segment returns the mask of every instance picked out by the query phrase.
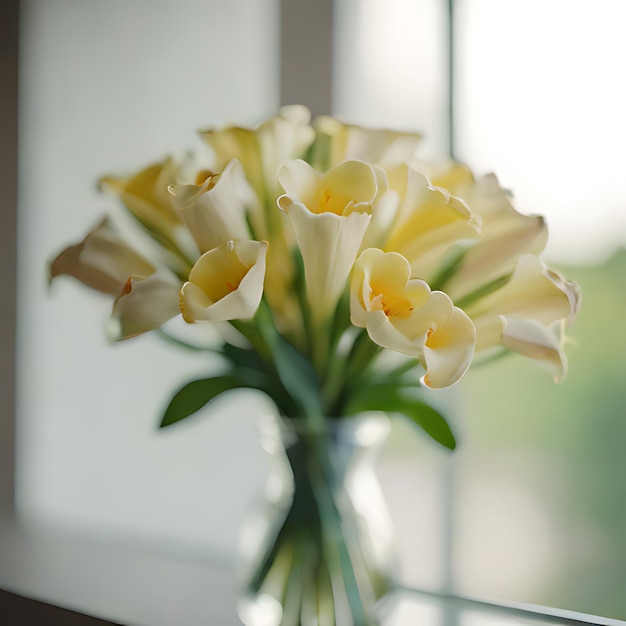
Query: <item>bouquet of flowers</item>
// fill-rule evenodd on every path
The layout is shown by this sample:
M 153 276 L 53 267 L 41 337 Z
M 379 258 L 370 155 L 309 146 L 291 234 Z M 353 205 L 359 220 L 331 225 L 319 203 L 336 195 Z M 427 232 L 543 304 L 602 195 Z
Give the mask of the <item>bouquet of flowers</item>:
M 160 422 L 166 427 L 192 414 L 223 393 L 238 388 L 254 388 L 268 395 L 285 421 L 300 419 L 321 430 L 329 417 L 342 418 L 373 410 L 398 413 L 410 418 L 438 442 L 453 449 L 456 441 L 444 418 L 419 393 L 420 386 L 441 390 L 460 381 L 472 363 L 514 351 L 543 364 L 558 382 L 566 375 L 565 332 L 579 312 L 580 290 L 539 258 L 548 238 L 544 218 L 519 213 L 493 173 L 477 178 L 467 166 L 454 161 L 426 162 L 418 158 L 419 134 L 359 127 L 326 115 L 311 121 L 307 108 L 289 105 L 253 129 L 233 126 L 200 130 L 208 150 L 178 159 L 170 156 L 128 177 L 106 176 L 100 180 L 101 189 L 118 195 L 128 220 L 110 213 L 81 241 L 64 249 L 49 263 L 50 278 L 69 274 L 88 286 L 112 296 L 112 311 L 108 331 L 113 340 L 124 340 L 152 330 L 167 336 L 163 325 L 178 315 L 190 324 L 211 323 L 219 330 L 220 343 L 211 348 L 224 356 L 224 372 L 189 382 L 175 393 Z

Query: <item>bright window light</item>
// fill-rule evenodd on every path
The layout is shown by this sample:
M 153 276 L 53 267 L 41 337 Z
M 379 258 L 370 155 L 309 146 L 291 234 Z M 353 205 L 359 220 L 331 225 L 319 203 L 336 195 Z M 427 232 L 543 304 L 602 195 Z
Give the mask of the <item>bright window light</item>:
M 503 185 L 513 191 L 519 211 L 546 214 L 551 233 L 547 256 L 559 262 L 579 263 L 604 261 L 618 246 L 626 246 L 626 184 L 623 149 L 626 139 L 626 91 L 622 77 L 626 46 L 622 28 L 626 20 L 626 3 L 609 0 L 506 0 L 465 0 L 457 4 L 457 79 L 456 117 L 458 156 L 480 172 L 495 171 Z

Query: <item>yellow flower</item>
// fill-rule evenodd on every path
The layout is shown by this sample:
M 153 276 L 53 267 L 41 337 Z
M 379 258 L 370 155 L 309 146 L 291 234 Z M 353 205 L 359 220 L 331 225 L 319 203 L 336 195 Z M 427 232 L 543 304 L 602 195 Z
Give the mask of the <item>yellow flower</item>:
M 544 217 L 537 215 L 524 215 L 514 208 L 507 193 L 502 189 L 494 175 L 488 175 L 467 186 L 461 194 L 470 209 L 481 221 L 481 238 L 469 247 L 453 274 L 445 284 L 445 289 L 455 300 L 512 271 L 518 259 L 525 254 L 539 254 L 545 247 L 548 235 Z
M 345 123 L 335 118 L 328 116 L 320 116 L 313 121 L 316 137 L 312 159 L 313 166 L 321 170 L 326 170 L 346 160 L 361 160 L 384 169 L 389 173 L 414 157 L 418 145 L 422 138 L 418 133 L 398 131 L 388 129 L 370 128 L 358 125 Z
M 263 292 L 263 283 L 265 275 L 267 243 L 254 241 L 229 241 L 203 254 L 193 267 L 180 291 L 180 307 L 184 320 L 190 323 L 198 321 L 225 321 L 251 318 L 258 308 Z
M 100 188 L 115 193 L 134 217 L 167 248 L 171 248 L 187 259 L 193 257 L 197 252 L 195 245 L 173 204 L 168 187 L 176 182 L 176 175 L 178 171 L 178 164 L 170 157 L 163 161 L 152 165 L 127 178 L 108 176 L 102 177 L 99 182 Z
M 325 174 L 320 174 L 304 161 L 296 160 L 285 164 L 279 171 L 279 179 L 287 193 L 278 199 L 278 205 L 289 217 L 293 226 L 304 264 L 307 294 L 313 318 L 317 324 L 323 324 L 331 314 L 346 286 L 349 274 L 361 246 L 362 240 L 371 218 L 372 206 L 381 192 L 379 185 L 381 179 L 373 167 L 360 161 L 347 161 L 335 167 Z
M 179 292 L 182 282 L 172 274 L 164 270 L 160 270 L 147 277 L 143 276 L 131 275 L 126 282 L 121 292 L 115 301 L 111 317 L 108 324 L 108 333 L 111 339 L 116 340 L 126 339 L 157 328 L 180 313 L 179 302 Z
M 245 178 L 240 164 L 235 160 L 228 163 L 221 174 L 206 172 L 199 172 L 197 184 L 175 184 L 170 186 L 169 190 L 173 197 L 173 203 L 195 240 L 201 253 L 206 252 L 229 240 L 241 240 L 250 238 L 250 233 L 246 219 L 247 208 L 251 202 L 252 193 Z
M 399 190 L 401 197 L 399 207 L 388 238 L 384 246 L 384 250 L 398 252 L 409 260 L 413 275 L 429 280 L 437 273 L 451 247 L 460 242 L 478 238 L 480 233 L 480 222 L 464 202 L 444 189 L 432 186 L 425 176 L 411 167 L 405 166 L 404 186 Z
M 60 275 L 71 275 L 92 289 L 114 296 L 119 295 L 130 275 L 134 274 L 147 276 L 155 272 L 155 267 L 125 241 L 113 230 L 109 219 L 105 218 L 78 243 L 67 247 L 52 260 L 49 266 L 49 276 L 50 280 Z
M 366 329 L 371 339 L 380 346 L 418 358 L 426 372 L 421 382 L 432 388 L 447 387 L 457 382 L 465 373 L 471 362 L 474 350 L 475 332 L 474 327 L 468 316 L 454 305 L 448 296 L 442 292 L 432 292 L 426 282 L 420 279 L 412 279 L 410 264 L 402 255 L 394 252 L 386 253 L 377 249 L 367 249 L 357 259 L 352 275 L 350 308 L 352 324 Z
M 299 105 L 281 107 L 279 114 L 268 118 L 255 128 L 247 128 L 236 126 L 228 126 L 220 129 L 212 128 L 200 130 L 200 135 L 211 147 L 215 153 L 217 169 L 223 169 L 230 160 L 237 159 L 242 165 L 247 178 L 261 200 L 277 197 L 280 191 L 276 177 L 279 167 L 288 160 L 302 157 L 313 140 L 314 132 L 309 123 L 311 114 L 307 108 Z
M 231 126 L 201 130 L 200 135 L 212 148 L 215 158 L 215 167 L 222 170 L 230 160 L 236 159 L 241 163 L 246 177 L 257 196 L 260 206 L 249 214 L 254 239 L 272 241 L 267 257 L 268 276 L 272 278 L 267 282 L 265 294 L 275 314 L 275 320 L 281 331 L 290 334 L 301 330 L 301 314 L 293 297 L 293 285 L 295 270 L 290 257 L 290 251 L 293 245 L 292 232 L 284 228 L 283 214 L 276 210 L 276 199 L 282 191 L 277 177 L 278 168 L 286 161 L 304 156 L 314 138 L 314 132 L 310 124 L 310 112 L 305 106 L 292 105 L 282 107 L 278 114 L 265 120 L 255 128 Z

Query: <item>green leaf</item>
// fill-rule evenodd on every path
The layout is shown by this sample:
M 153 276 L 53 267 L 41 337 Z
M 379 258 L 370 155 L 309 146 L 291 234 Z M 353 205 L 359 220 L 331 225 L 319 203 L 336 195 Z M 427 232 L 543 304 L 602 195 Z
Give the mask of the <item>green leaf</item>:
M 456 440 L 445 418 L 434 408 L 422 400 L 408 396 L 406 387 L 392 383 L 382 383 L 380 384 L 372 384 L 359 390 L 358 394 L 348 403 L 347 410 L 348 415 L 366 411 L 381 411 L 389 413 L 397 413 L 403 415 L 422 428 L 433 440 L 451 450 L 456 448 Z
M 186 384 L 173 396 L 165 412 L 160 424 L 161 428 L 171 425 L 195 413 L 223 392 L 237 388 L 246 386 L 240 378 L 233 376 L 218 376 L 192 381 Z
M 451 450 L 456 449 L 456 440 L 445 418 L 436 409 L 424 402 L 416 400 L 410 400 L 400 409 L 396 409 L 397 412 L 401 413 L 410 419 L 419 426 L 436 442 Z
M 266 366 L 255 350 L 248 348 L 244 348 L 228 343 L 224 343 L 221 349 L 221 354 L 229 360 L 236 369 L 244 367 L 254 369 L 263 372 Z
M 311 363 L 281 335 L 277 333 L 274 341 L 270 346 L 280 381 L 299 407 L 308 415 L 322 415 L 317 377 Z
M 276 330 L 268 307 L 263 301 L 257 312 L 257 321 L 259 329 L 271 353 L 273 362 L 282 385 L 297 405 L 302 415 L 322 416 L 319 385 L 315 371 L 310 361 L 294 347 Z

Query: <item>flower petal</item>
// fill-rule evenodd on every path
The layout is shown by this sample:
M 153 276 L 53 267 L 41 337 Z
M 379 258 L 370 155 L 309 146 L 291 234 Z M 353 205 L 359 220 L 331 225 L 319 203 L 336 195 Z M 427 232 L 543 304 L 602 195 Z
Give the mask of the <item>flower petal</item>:
M 203 254 L 191 270 L 188 280 L 182 287 L 180 293 L 180 307 L 184 318 L 187 322 L 206 321 L 225 321 L 237 319 L 248 319 L 252 317 L 259 305 L 263 292 L 263 283 L 265 275 L 267 243 L 254 241 L 229 241 Z
M 320 174 L 303 161 L 288 161 L 279 172 L 279 178 L 287 193 L 278 198 L 278 205 L 290 218 L 301 253 L 305 270 L 307 295 L 315 325 L 323 325 L 331 314 L 347 284 L 347 280 L 371 220 L 372 206 L 379 194 L 380 174 L 368 164 L 357 161 L 345 161 L 325 174 Z
M 292 222 L 302 257 L 305 271 L 307 296 L 315 319 L 321 323 L 331 314 L 346 286 L 349 275 L 360 248 L 363 237 L 372 216 L 364 212 L 356 212 L 344 217 L 331 213 L 314 214 L 305 206 L 297 201 L 290 205 L 288 214 Z
M 321 116 L 314 119 L 313 126 L 316 132 L 315 152 L 313 156 L 314 164 L 321 169 L 328 169 L 345 160 L 361 160 L 388 170 L 392 170 L 401 164 L 412 159 L 421 140 L 421 135 L 413 132 L 396 131 L 389 129 L 369 128 L 358 125 L 344 123 L 334 117 L 326 116 Z
M 110 222 L 106 217 L 80 242 L 65 249 L 52 260 L 49 266 L 49 276 L 50 280 L 60 275 L 71 275 L 92 289 L 114 296 L 120 293 L 128 277 L 132 274 L 147 276 L 155 272 L 155 267 L 126 242 L 111 228 Z
M 102 177 L 98 182 L 101 188 L 112 192 L 119 196 L 130 212 L 143 224 L 150 230 L 155 231 L 168 238 L 174 233 L 179 231 L 182 224 L 181 219 L 174 208 L 168 192 L 168 186 L 175 183 L 178 165 L 172 158 L 168 158 L 163 161 L 149 166 L 127 178 L 111 176 Z
M 452 306 L 448 317 L 436 324 L 432 333 L 428 335 L 424 348 L 423 364 L 426 372 L 421 382 L 430 388 L 443 388 L 451 386 L 461 379 L 471 364 L 475 348 L 476 330 L 471 320 L 460 308 Z
M 304 106 L 292 105 L 281 108 L 280 113 L 265 120 L 255 128 L 246 128 L 231 126 L 220 129 L 213 128 L 200 131 L 201 136 L 213 148 L 217 161 L 217 167 L 222 169 L 230 159 L 238 159 L 243 167 L 246 177 L 260 198 L 278 196 L 279 190 L 276 173 L 281 165 L 288 160 L 302 157 L 313 140 L 315 131 L 309 126 L 310 112 Z
M 378 186 L 382 179 L 372 166 L 359 161 L 347 161 L 340 164 L 325 174 L 319 174 L 307 163 L 301 160 L 296 160 L 285 163 L 278 173 L 280 182 L 287 193 L 279 199 L 279 206 L 288 213 L 288 197 L 292 202 L 297 200 L 306 206 L 310 212 L 317 214 L 330 213 L 337 215 L 346 215 L 353 211 L 365 210 L 360 207 L 366 205 L 367 212 L 371 212 L 371 207 L 381 190 Z
M 469 207 L 481 220 L 481 235 L 479 240 L 467 250 L 457 270 L 445 286 L 446 291 L 456 299 L 465 296 L 481 286 L 511 271 L 520 257 L 525 254 L 539 254 L 545 247 L 548 235 L 544 217 L 537 215 L 524 215 L 514 208 L 507 194 L 500 186 L 494 175 L 487 175 L 470 186 L 463 196 Z
M 425 281 L 410 278 L 410 266 L 407 260 L 397 253 L 387 253 L 374 249 L 367 249 L 358 257 L 353 273 L 351 287 L 351 322 L 357 326 L 366 328 L 371 339 L 380 346 L 418 358 L 427 372 L 421 382 L 433 388 L 447 387 L 457 382 L 467 370 L 473 357 L 475 340 L 475 329 L 469 317 L 455 306 L 447 295 L 438 291 L 432 292 Z
M 241 240 L 251 238 L 246 219 L 246 209 L 251 197 L 251 193 L 239 162 L 234 160 L 229 162 L 223 172 L 209 177 L 200 185 L 177 184 L 170 187 L 174 205 L 179 212 L 195 240 L 201 253 L 208 251 L 229 240 Z
M 558 324 L 547 327 L 533 320 L 521 320 L 502 317 L 502 343 L 504 347 L 540 362 L 552 373 L 555 382 L 562 382 L 567 375 L 567 360 L 564 352 Z
M 180 281 L 173 275 L 164 271 L 159 271 L 147 277 L 134 275 L 129 277 L 114 304 L 111 318 L 108 325 L 108 334 L 114 340 L 123 340 L 157 328 L 180 313 L 178 296 L 180 288 Z
M 547 326 L 558 320 L 567 320 L 571 322 L 577 314 L 580 306 L 580 290 L 575 283 L 565 280 L 555 271 L 547 267 L 538 257 L 529 254 L 520 258 L 510 279 L 503 287 L 463 307 L 472 318 L 493 317 L 504 315 L 510 318 L 523 319 L 533 319 Z
M 406 167 L 407 182 L 394 225 L 384 248 L 388 251 L 397 251 L 407 258 L 411 264 L 413 275 L 418 275 L 426 279 L 432 278 L 439 266 L 443 257 L 453 245 L 464 241 L 478 238 L 480 231 L 480 223 L 464 202 L 458 198 L 449 194 L 445 189 L 433 187 L 425 176 L 416 170 Z

